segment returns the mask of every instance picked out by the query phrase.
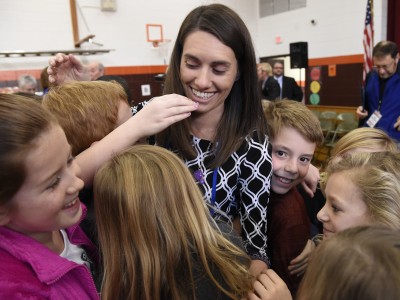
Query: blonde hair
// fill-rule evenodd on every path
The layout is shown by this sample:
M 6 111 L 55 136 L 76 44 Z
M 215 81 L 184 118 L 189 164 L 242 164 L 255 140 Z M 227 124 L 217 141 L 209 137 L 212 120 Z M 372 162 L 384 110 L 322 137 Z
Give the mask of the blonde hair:
M 346 154 L 349 151 L 356 148 L 364 148 L 374 150 L 370 152 L 387 151 L 398 151 L 396 143 L 383 131 L 379 129 L 375 128 L 361 127 L 363 128 L 358 128 L 351 131 L 342 137 L 334 146 L 331 151 L 331 157 L 342 156 Z
M 327 165 L 325 182 L 320 185 L 324 190 L 331 175 L 339 172 L 346 176 L 359 190 L 374 223 L 381 224 L 394 229 L 400 230 L 400 153 L 396 152 L 374 152 L 370 153 L 359 153 L 344 157 L 341 161 L 332 161 Z
M 75 155 L 90 147 L 92 143 L 100 140 L 114 129 L 117 125 L 118 115 L 118 111 L 121 101 L 128 103 L 126 94 L 121 86 L 117 82 L 94 81 L 76 81 L 52 88 L 43 98 L 42 105 L 49 111 L 55 115 L 64 131 L 68 140 L 72 148 L 72 154 Z
M 259 66 L 262 71 L 266 72 L 269 77 L 273 75 L 272 68 L 270 64 L 268 63 L 260 63 Z
M 361 300 L 370 300 L 381 299 L 390 300 L 400 299 L 400 233 L 385 227 L 367 226 L 351 228 L 336 234 L 328 239 L 324 239 L 314 252 L 300 287 L 297 299 L 304 300 L 340 300 L 344 299 Z
M 284 100 L 268 101 L 264 100 L 262 101 L 265 118 L 267 123 L 268 133 L 269 136 L 273 141 L 283 127 L 289 127 L 295 129 L 307 140 L 318 145 L 322 143 L 324 138 L 320 123 L 317 117 L 302 103 L 292 100 Z
M 98 230 L 101 251 L 104 262 L 104 279 L 102 289 L 102 299 L 195 299 L 195 278 L 207 277 L 222 292 L 232 298 L 240 298 L 245 296 L 250 287 L 250 278 L 248 274 L 249 259 L 242 251 L 220 234 L 212 224 L 212 219 L 207 209 L 201 193 L 188 169 L 174 153 L 156 146 L 141 145 L 135 146 L 112 159 L 101 168 L 94 178 L 94 190 L 96 202 L 95 208 Z M 218 282 L 216 278 L 222 278 L 224 282 Z

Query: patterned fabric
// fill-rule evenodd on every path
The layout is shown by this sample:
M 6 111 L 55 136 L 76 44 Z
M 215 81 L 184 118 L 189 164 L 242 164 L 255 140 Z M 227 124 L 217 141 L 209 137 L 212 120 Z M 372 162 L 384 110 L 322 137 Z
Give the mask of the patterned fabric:
M 226 218 L 225 214 L 231 219 L 238 215 L 241 217 L 242 233 L 245 248 L 247 252 L 252 259 L 261 259 L 269 265 L 267 246 L 267 208 L 269 199 L 270 183 L 270 179 L 272 170 L 271 151 L 267 136 L 261 142 L 255 137 L 248 136 L 244 141 L 237 151 L 231 154 L 229 158 L 223 165 L 218 168 L 215 198 L 215 219 L 221 219 Z M 192 160 L 184 160 L 185 163 L 193 173 L 200 168 L 205 179 L 204 184 L 198 184 L 204 195 L 204 200 L 211 205 L 213 179 L 214 170 L 206 168 L 204 163 L 206 158 L 212 155 L 212 146 L 209 141 L 200 139 L 193 135 L 193 146 L 198 156 Z M 144 103 L 132 108 L 133 115 L 138 111 L 146 104 Z M 223 214 L 217 212 L 220 210 Z
M 269 199 L 271 168 L 272 164 L 269 147 L 268 138 L 266 137 L 263 142 L 259 142 L 255 137 L 248 137 L 237 151 L 233 153 L 225 163 L 216 170 L 218 170 L 215 199 L 215 219 L 226 217 L 217 211 L 219 210 L 227 215 L 232 219 L 239 214 L 241 218 L 242 234 L 246 251 L 253 259 L 260 259 L 269 264 L 269 260 L 267 254 L 267 207 Z M 212 156 L 212 146 L 209 141 L 203 140 L 193 136 L 193 144 L 194 148 L 198 154 L 196 158 L 192 160 L 185 160 L 185 164 L 189 167 L 192 173 L 200 168 L 204 176 L 205 180 L 204 184 L 198 184 L 203 193 L 205 201 L 211 205 L 214 169 L 207 169 L 204 164 L 205 158 Z

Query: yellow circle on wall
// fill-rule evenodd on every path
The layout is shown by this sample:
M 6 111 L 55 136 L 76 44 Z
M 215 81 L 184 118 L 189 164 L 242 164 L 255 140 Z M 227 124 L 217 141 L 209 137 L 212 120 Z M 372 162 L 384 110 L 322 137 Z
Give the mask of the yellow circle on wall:
M 319 82 L 317 81 L 312 81 L 310 85 L 310 89 L 312 93 L 318 93 L 320 90 L 321 86 Z

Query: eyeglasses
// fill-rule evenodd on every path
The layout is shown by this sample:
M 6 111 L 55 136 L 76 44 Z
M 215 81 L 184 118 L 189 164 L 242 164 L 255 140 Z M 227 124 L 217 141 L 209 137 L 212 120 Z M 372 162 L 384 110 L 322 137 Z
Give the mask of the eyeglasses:
M 382 69 L 386 71 L 395 63 L 395 62 L 394 58 L 393 61 L 391 63 L 384 65 L 374 65 L 373 68 L 374 70 L 378 70 Z

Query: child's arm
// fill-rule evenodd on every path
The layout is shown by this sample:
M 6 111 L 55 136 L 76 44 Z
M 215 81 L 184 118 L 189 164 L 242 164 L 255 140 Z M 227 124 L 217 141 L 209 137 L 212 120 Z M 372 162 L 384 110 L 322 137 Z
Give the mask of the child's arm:
M 155 98 L 143 108 L 140 112 L 118 127 L 97 143 L 84 151 L 77 156 L 76 160 L 81 169 L 81 178 L 85 183 L 85 187 L 90 187 L 95 173 L 102 164 L 116 154 L 132 145 L 141 138 L 156 134 L 174 123 L 182 120 L 190 116 L 191 112 L 198 108 L 198 104 L 183 96 L 172 94 Z
M 308 240 L 306 245 L 301 253 L 295 258 L 291 261 L 289 266 L 288 268 L 290 272 L 291 275 L 295 275 L 300 276 L 305 272 L 308 265 L 309 258 L 316 246 L 315 244 L 312 240 Z

